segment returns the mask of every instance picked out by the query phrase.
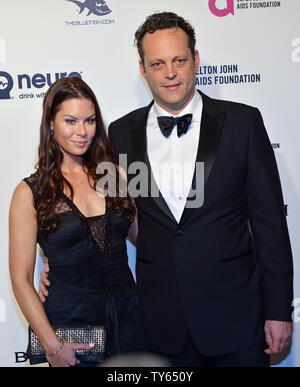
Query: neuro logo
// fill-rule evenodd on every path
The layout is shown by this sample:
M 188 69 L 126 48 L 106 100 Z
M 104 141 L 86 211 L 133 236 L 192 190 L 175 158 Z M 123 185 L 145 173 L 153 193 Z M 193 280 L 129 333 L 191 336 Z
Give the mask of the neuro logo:
M 92 14 L 99 16 L 103 16 L 108 14 L 112 12 L 112 10 L 107 6 L 105 1 L 103 0 L 87 0 L 83 2 L 82 2 L 75 0 L 65 0 L 72 2 L 77 5 L 80 9 L 79 13 L 82 13 L 86 7 L 88 9 L 88 13 L 87 15 L 88 17 L 91 13 Z
M 10 74 L 6 72 L 0 71 L 0 99 L 11 99 L 10 94 L 11 89 L 12 91 L 13 85 L 13 79 Z
M 13 78 L 11 74 L 0 70 L 0 100 L 11 99 L 16 98 L 10 95 L 13 88 L 14 88 L 14 91 L 23 91 L 17 96 L 21 99 L 29 99 L 43 98 L 46 93 L 39 90 L 48 86 L 50 87 L 57 80 L 62 78 L 75 76 L 81 78 L 82 78 L 82 73 L 76 72 L 74 71 L 70 73 L 66 72 L 47 73 L 45 74 L 41 73 L 37 73 L 33 75 L 23 73 L 17 75 Z M 28 94 L 25 89 L 30 92 Z
M 208 4 L 210 10 L 215 16 L 222 17 L 226 16 L 231 13 L 233 16 L 234 14 L 234 0 L 226 0 L 224 1 L 228 4 L 227 5 L 225 8 L 221 8 L 217 7 L 217 0 L 209 0 Z

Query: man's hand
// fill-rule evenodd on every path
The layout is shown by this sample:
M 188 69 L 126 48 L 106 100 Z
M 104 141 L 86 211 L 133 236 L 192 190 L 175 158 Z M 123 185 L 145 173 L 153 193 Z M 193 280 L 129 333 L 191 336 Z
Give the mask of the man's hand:
M 266 340 L 268 347 L 265 351 L 268 355 L 279 353 L 288 346 L 291 342 L 292 333 L 293 331 L 292 322 L 270 320 L 266 320 L 265 325 L 265 330 Z
M 39 291 L 38 293 L 41 301 L 44 302 L 46 301 L 46 297 L 50 294 L 49 293 L 47 289 L 46 286 L 50 286 L 50 282 L 48 279 L 49 266 L 48 263 L 46 263 L 42 272 L 41 273 L 41 278 L 39 286 Z

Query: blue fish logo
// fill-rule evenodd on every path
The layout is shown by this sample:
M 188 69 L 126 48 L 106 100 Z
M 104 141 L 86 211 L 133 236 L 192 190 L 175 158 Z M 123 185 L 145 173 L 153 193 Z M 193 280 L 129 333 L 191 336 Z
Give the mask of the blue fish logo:
M 95 15 L 100 16 L 106 15 L 112 12 L 112 10 L 107 6 L 105 1 L 103 0 L 87 0 L 83 3 L 79 1 L 75 0 L 65 0 L 75 3 L 80 9 L 79 13 L 82 13 L 86 7 L 89 11 L 87 15 L 87 16 L 91 14 L 91 13 Z

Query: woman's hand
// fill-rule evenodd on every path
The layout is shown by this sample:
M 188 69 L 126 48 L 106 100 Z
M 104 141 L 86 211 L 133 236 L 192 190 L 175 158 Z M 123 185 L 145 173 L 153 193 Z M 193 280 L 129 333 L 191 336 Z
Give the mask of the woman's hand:
M 77 350 L 83 350 L 81 349 L 89 350 L 93 348 L 94 344 L 84 343 L 76 343 L 62 342 L 56 351 L 51 354 L 47 354 L 46 357 L 48 361 L 52 367 L 69 367 L 78 365 L 80 362 L 75 355 Z
M 46 286 L 50 286 L 50 282 L 48 279 L 49 266 L 48 263 L 46 263 L 41 274 L 41 279 L 40 281 L 38 294 L 40 298 L 41 301 L 44 302 L 46 301 L 46 297 L 48 297 L 49 293 Z
M 130 226 L 128 232 L 128 237 L 131 243 L 135 246 L 136 246 L 136 242 L 138 233 L 138 226 L 137 213 L 134 221 Z

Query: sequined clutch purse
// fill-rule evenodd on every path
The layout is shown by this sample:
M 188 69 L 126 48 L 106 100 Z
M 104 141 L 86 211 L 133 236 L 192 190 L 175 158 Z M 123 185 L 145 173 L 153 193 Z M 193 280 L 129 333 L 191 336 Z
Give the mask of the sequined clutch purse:
M 53 327 L 54 330 L 58 338 L 62 341 L 76 343 L 93 343 L 94 347 L 88 350 L 76 350 L 76 358 L 81 361 L 92 362 L 100 362 L 105 359 L 106 347 L 106 329 L 102 326 L 88 326 L 86 327 Z M 27 351 L 27 356 L 31 365 L 47 362 L 45 351 L 36 335 L 29 325 L 28 331 L 29 341 Z

